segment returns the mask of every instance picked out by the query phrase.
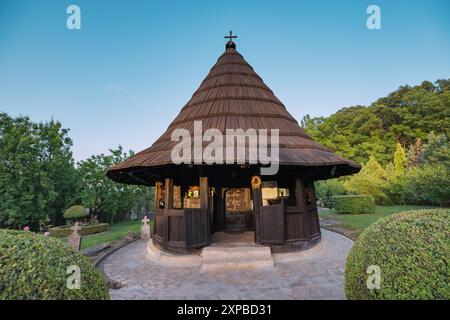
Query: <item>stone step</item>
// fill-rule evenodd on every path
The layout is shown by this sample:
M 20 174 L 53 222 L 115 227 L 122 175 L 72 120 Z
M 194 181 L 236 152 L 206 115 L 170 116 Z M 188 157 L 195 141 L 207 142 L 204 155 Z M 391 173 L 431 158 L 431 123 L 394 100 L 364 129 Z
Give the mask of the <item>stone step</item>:
M 274 263 L 272 257 L 271 252 L 269 247 L 257 246 L 211 246 L 203 248 L 201 256 L 202 258 L 201 272 L 228 269 L 261 268 L 270 268 L 274 266 Z
M 189 254 L 183 255 L 177 254 L 173 254 L 160 250 L 154 245 L 151 239 L 147 244 L 147 258 L 153 262 L 158 264 L 167 266 L 186 267 L 201 267 L 202 258 L 197 254 Z
M 260 247 L 262 246 L 253 242 L 220 242 L 214 243 L 214 242 L 208 247 Z

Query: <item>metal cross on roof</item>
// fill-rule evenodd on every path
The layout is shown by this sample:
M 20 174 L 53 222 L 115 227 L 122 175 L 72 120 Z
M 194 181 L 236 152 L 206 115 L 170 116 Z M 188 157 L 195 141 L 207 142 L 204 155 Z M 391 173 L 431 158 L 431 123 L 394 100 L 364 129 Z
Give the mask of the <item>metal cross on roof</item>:
M 232 31 L 229 31 L 229 36 L 225 36 L 223 37 L 229 39 L 229 41 L 233 41 L 231 40 L 238 37 L 237 36 L 233 36 L 232 33 Z

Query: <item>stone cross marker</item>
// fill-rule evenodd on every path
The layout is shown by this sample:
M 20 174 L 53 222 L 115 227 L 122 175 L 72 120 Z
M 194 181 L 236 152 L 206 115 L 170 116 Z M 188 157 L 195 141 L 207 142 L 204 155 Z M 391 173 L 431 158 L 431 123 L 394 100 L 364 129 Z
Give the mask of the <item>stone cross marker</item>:
M 148 216 L 144 216 L 144 218 L 142 221 L 143 223 L 141 227 L 141 239 L 144 240 L 149 240 L 150 238 L 150 227 L 148 224 L 149 220 L 150 221 L 147 217 Z
M 78 231 L 82 230 L 81 229 L 78 224 L 78 222 L 75 222 L 74 226 L 70 228 L 73 230 L 73 231 L 69 237 L 68 240 L 68 244 L 73 248 L 78 251 L 80 250 L 81 238 L 81 237 Z

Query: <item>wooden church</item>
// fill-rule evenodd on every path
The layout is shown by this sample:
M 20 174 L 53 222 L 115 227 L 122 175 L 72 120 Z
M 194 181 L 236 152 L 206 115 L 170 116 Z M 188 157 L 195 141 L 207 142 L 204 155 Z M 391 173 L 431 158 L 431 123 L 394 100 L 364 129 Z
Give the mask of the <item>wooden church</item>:
M 224 232 L 228 234 L 252 233 L 252 240 L 258 244 L 290 248 L 315 243 L 321 238 L 314 186 L 314 181 L 352 174 L 360 171 L 360 166 L 335 154 L 327 148 L 315 142 L 304 131 L 282 103 L 237 50 L 230 31 L 225 52 L 221 55 L 199 87 L 164 133 L 153 145 L 107 171 L 107 176 L 119 183 L 155 186 L 153 237 L 154 245 L 172 252 L 185 253 L 211 244 L 212 234 Z M 216 128 L 225 133 L 226 129 L 278 129 L 279 139 L 278 172 L 274 175 L 261 175 L 262 163 L 188 163 L 176 164 L 172 161 L 171 152 L 178 142 L 171 139 L 173 130 L 181 128 L 186 129 L 193 134 L 195 121 L 202 121 L 202 130 Z

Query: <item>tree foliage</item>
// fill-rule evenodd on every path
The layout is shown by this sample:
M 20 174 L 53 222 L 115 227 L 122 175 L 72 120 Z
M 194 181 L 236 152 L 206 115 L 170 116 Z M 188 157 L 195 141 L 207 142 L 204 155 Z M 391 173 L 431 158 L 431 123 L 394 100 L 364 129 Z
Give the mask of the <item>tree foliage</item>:
M 394 172 L 396 176 L 404 175 L 407 162 L 406 152 L 400 143 L 397 143 L 396 148 L 396 150 L 394 154 Z
M 110 154 L 103 154 L 92 156 L 86 160 L 79 163 L 78 171 L 82 181 L 81 199 L 84 205 L 91 209 L 91 213 L 95 215 L 102 221 L 111 223 L 129 218 L 132 211 L 140 211 L 149 209 L 153 200 L 152 195 L 148 187 L 136 186 L 121 184 L 114 182 L 105 175 L 108 168 L 124 160 L 133 155 L 133 152 L 125 152 L 120 146 L 114 150 L 110 150 Z
M 413 152 L 408 155 L 421 160 L 416 162 L 404 157 L 405 153 L 403 148 L 398 143 L 396 152 L 392 157 L 394 161 L 383 167 L 374 157 L 370 157 L 369 161 L 363 165 L 360 173 L 347 177 L 317 182 L 318 198 L 324 199 L 324 193 L 329 191 L 333 195 L 339 195 L 344 193 L 351 194 L 372 195 L 378 204 L 430 204 L 444 206 L 448 206 L 450 202 L 450 143 L 447 136 L 430 134 L 428 138 L 430 142 L 422 147 L 417 155 Z
M 381 164 L 385 165 L 392 161 L 391 157 L 397 143 L 407 147 L 416 143 L 418 138 L 425 142 L 429 133 L 433 131 L 438 135 L 443 134 L 448 136 L 450 132 L 450 79 L 446 80 L 439 80 L 434 84 L 426 80 L 420 85 L 412 87 L 404 86 L 384 97 L 377 100 L 370 107 L 360 106 L 347 107 L 326 118 L 312 118 L 306 115 L 302 123 L 309 134 L 318 142 L 330 148 L 345 157 L 360 163 L 366 163 L 370 156 L 374 156 Z
M 0 225 L 11 227 L 21 227 L 29 224 L 33 229 L 37 229 L 40 221 L 49 220 L 54 224 L 62 221 L 62 214 L 65 209 L 77 200 L 78 180 L 71 152 L 72 141 L 68 136 L 68 129 L 64 129 L 59 122 L 51 121 L 44 123 L 34 123 L 27 117 L 22 116 L 13 118 L 4 113 L 0 113 Z
M 362 165 L 362 169 L 358 174 L 354 175 L 343 184 L 346 189 L 352 193 L 363 195 L 369 195 L 373 196 L 378 203 L 382 202 L 387 197 L 383 191 L 386 181 L 386 172 L 384 168 L 379 164 L 375 157 L 371 156 L 369 160 L 366 164 Z
M 63 215 L 64 218 L 68 220 L 75 220 L 89 216 L 89 212 L 88 209 L 83 206 L 79 205 L 74 205 L 76 206 L 72 206 L 65 211 Z
M 404 86 L 384 97 L 379 99 L 368 107 L 356 106 L 344 108 L 329 117 L 312 118 L 308 115 L 303 118 L 302 125 L 315 140 L 327 146 L 342 156 L 363 164 L 361 172 L 355 175 L 317 184 L 319 190 L 326 190 L 336 194 L 342 194 L 342 190 L 336 185 L 340 184 L 346 192 L 373 196 L 380 204 L 429 204 L 448 205 L 450 201 L 450 145 L 448 139 L 450 131 L 450 78 L 433 82 L 425 81 L 419 86 Z M 329 190 L 338 190 L 337 193 Z

